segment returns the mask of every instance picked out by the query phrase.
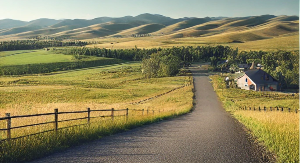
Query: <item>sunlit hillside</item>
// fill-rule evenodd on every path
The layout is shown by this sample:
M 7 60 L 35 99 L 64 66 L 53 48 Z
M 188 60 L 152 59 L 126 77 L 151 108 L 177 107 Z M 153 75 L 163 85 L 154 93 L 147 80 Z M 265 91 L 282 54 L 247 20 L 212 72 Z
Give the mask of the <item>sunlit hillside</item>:
M 254 49 L 259 50 L 274 50 L 278 49 L 295 50 L 299 48 L 299 16 L 281 16 L 267 15 L 243 17 L 225 18 L 220 17 L 218 18 L 188 18 L 174 19 L 160 15 L 143 14 L 135 17 L 129 16 L 118 18 L 101 17 L 90 20 L 78 19 L 73 20 L 69 19 L 60 21 L 49 19 L 41 19 L 33 21 L 27 23 L 23 22 L 18 22 L 11 20 L 0 20 L 0 21 L 11 22 L 16 27 L 6 26 L 1 27 L 0 32 L 0 41 L 22 39 L 42 38 L 53 39 L 68 39 L 83 40 L 89 42 L 97 42 L 97 44 L 89 44 L 88 47 L 113 48 L 133 48 L 136 46 L 140 48 L 166 47 L 179 46 L 196 46 L 222 44 L 240 48 L 246 50 Z

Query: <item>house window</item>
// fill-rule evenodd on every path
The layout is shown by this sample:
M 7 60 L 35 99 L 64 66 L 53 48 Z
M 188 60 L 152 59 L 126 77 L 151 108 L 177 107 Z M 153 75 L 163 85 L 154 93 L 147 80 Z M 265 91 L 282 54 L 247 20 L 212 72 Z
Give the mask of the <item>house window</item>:
M 248 82 L 247 78 L 246 77 L 245 82 Z

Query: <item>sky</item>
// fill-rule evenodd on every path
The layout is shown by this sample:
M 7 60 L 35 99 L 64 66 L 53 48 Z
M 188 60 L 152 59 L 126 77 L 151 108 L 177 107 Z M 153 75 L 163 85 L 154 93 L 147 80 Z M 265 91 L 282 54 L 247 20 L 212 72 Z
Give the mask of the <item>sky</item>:
M 299 16 L 299 0 L 0 0 L 0 19 L 11 19 L 27 21 L 43 18 L 60 19 L 91 19 L 104 16 L 111 17 L 136 16 L 144 13 L 159 14 L 173 18 L 192 17 L 217 17 L 221 16 L 228 17 L 234 17 L 253 16 L 269 14 L 272 15 L 295 15 Z

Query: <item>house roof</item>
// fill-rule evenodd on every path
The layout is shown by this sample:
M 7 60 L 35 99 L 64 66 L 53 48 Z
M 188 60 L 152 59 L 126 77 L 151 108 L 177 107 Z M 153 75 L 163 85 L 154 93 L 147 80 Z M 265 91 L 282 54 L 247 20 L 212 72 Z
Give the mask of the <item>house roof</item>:
M 241 68 L 249 68 L 249 65 L 247 64 L 238 64 L 238 67 Z
M 279 82 L 270 75 L 264 71 L 260 69 L 252 69 L 254 70 L 249 70 L 244 73 L 255 83 L 258 84 L 267 84 L 275 83 Z M 264 76 L 266 75 L 270 76 L 268 77 L 273 79 L 271 80 L 264 80 Z

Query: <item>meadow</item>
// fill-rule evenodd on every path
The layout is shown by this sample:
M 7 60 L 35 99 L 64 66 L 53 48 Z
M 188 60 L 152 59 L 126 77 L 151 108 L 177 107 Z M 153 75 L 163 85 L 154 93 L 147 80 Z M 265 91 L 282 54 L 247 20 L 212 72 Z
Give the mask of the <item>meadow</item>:
M 0 64 L 1 66 L 16 65 L 32 64 L 43 63 L 63 62 L 70 62 L 75 61 L 73 60 L 71 55 L 56 54 L 51 52 L 52 51 L 40 50 L 19 50 L 17 51 L 8 51 L 0 52 L 0 56 L 7 56 L 2 58 L 1 57 Z
M 59 131 L 58 135 L 54 137 L 51 133 L 46 133 L 15 140 L 13 144 L 2 143 L 1 147 L 8 152 L 0 153 L 1 162 L 9 162 L 30 160 L 77 144 L 83 142 L 121 131 L 169 117 L 178 115 L 189 112 L 193 106 L 192 78 L 184 73 L 181 76 L 158 78 L 145 79 L 141 72 L 141 62 L 128 62 L 124 63 L 108 65 L 97 67 L 65 71 L 61 71 L 45 74 L 39 74 L 20 76 L 0 76 L 0 114 L 3 118 L 7 112 L 12 116 L 17 115 L 25 115 L 47 113 L 53 113 L 55 108 L 58 108 L 59 112 L 66 111 L 86 111 L 87 107 L 92 110 L 109 109 L 129 109 L 129 120 L 127 121 L 123 118 L 116 118 L 113 122 L 109 119 L 94 119 L 89 127 L 75 127 Z M 13 119 L 12 127 L 53 121 L 53 116 L 36 117 Z M 54 128 L 52 123 L 37 127 L 27 127 L 23 129 L 18 129 L 12 130 L 12 138 L 43 131 Z M 161 113 L 149 116 L 141 116 L 141 112 L 133 111 L 137 109 L 152 110 Z M 69 115 L 59 115 L 59 119 L 67 119 L 84 117 L 85 114 L 73 114 Z M 60 128 L 85 122 L 84 121 L 66 122 L 59 124 Z M 158 97 L 156 96 L 185 85 L 187 86 Z M 92 116 L 105 115 L 111 114 L 106 112 L 100 112 Z M 0 139 L 6 139 L 6 132 L 1 132 Z M 6 128 L 6 124 L 4 120 L 0 124 L 1 128 Z M 139 103 L 136 102 L 151 98 L 152 99 Z M 116 113 L 116 115 L 124 113 Z
M 299 162 L 299 113 L 295 113 L 294 109 L 299 109 L 299 95 L 291 96 L 292 95 L 286 96 L 286 94 L 280 94 L 281 98 L 274 98 L 274 96 L 263 96 L 267 94 L 275 94 L 269 92 L 269 93 L 249 91 L 235 88 L 226 88 L 225 86 L 224 77 L 217 75 L 211 77 L 213 86 L 217 94 L 225 109 L 229 112 L 247 128 L 249 133 L 250 133 L 258 140 L 260 144 L 264 146 L 276 156 L 277 162 Z M 278 111 L 269 111 L 270 107 L 276 107 L 291 108 L 292 112 L 291 113 L 286 110 L 284 112 Z M 264 108 L 264 107 L 268 108 L 268 111 L 258 111 L 258 107 Z M 249 110 L 242 110 L 242 108 L 247 106 Z M 253 107 L 250 112 L 249 107 Z M 255 111 L 252 109 L 256 107 Z
M 2 56 L 0 62 L 1 67 L 0 68 L 0 75 L 15 75 L 34 74 L 49 73 L 57 71 L 68 70 L 72 70 L 76 69 L 92 67 L 97 66 L 101 66 L 126 62 L 121 60 L 112 58 L 99 57 L 91 56 L 84 56 L 80 58 L 77 58 L 73 55 L 66 55 L 58 53 L 54 53 L 53 51 L 37 50 L 18 50 L 16 51 L 6 51 L 0 52 L 0 56 Z

